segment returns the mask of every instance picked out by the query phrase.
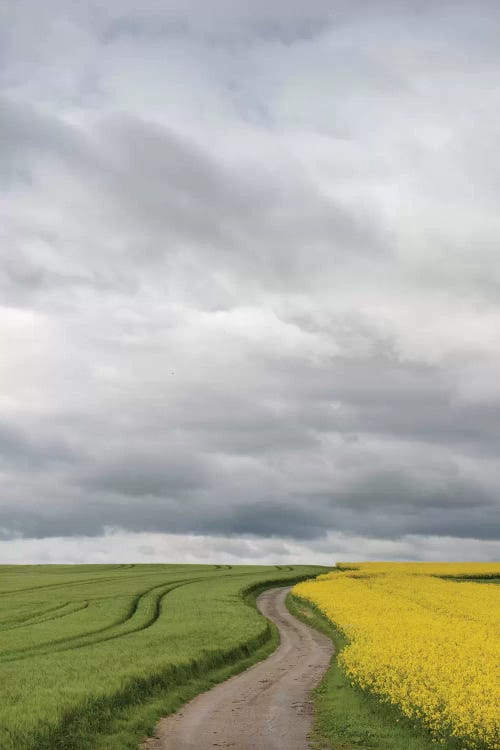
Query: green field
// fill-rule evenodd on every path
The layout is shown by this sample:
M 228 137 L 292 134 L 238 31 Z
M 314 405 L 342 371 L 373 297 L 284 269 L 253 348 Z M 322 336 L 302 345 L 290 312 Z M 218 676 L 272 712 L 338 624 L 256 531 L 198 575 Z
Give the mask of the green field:
M 116 565 L 108 566 L 0 566 L 0 750 L 103 750 L 135 748 L 141 737 L 152 729 L 158 717 L 206 687 L 267 654 L 276 643 L 276 633 L 251 605 L 252 594 L 262 587 L 317 575 L 325 570 L 317 567 L 154 565 Z

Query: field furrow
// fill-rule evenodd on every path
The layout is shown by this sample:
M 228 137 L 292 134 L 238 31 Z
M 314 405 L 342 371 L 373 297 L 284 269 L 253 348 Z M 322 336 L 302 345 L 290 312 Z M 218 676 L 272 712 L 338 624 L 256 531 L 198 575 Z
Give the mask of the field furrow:
M 131 601 L 127 610 L 123 617 L 109 625 L 96 629 L 91 632 L 69 637 L 52 640 L 48 646 L 27 646 L 16 651 L 5 651 L 0 658 L 0 662 L 14 661 L 36 655 L 40 655 L 80 648 L 127 635 L 151 626 L 159 616 L 159 604 L 162 597 L 178 586 L 187 584 L 200 579 L 192 579 L 179 584 L 166 584 L 155 586 L 139 595 Z
M 80 611 L 87 608 L 89 605 L 89 601 L 83 601 L 81 602 L 66 602 L 63 604 L 48 610 L 42 615 L 41 614 L 35 615 L 31 618 L 24 620 L 18 624 L 12 625 L 1 629 L 2 632 L 9 630 L 15 630 L 20 629 L 62 618 Z

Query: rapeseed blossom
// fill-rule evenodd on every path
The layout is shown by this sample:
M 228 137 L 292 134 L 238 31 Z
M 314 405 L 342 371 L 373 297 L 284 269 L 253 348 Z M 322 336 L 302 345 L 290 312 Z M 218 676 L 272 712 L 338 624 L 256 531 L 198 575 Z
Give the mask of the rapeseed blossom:
M 375 694 L 381 699 L 397 706 L 408 718 L 420 721 L 437 738 L 455 737 L 463 748 L 499 750 L 500 743 L 500 585 L 444 579 L 435 576 L 500 576 L 500 565 L 472 564 L 374 564 L 344 565 L 344 571 L 327 574 L 295 586 L 293 593 L 314 603 L 347 636 L 348 644 L 339 655 L 340 664 L 354 684 Z

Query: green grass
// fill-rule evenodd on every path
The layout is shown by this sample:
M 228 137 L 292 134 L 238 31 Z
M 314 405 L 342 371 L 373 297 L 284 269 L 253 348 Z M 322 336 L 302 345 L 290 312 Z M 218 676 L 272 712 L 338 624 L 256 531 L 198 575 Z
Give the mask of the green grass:
M 116 566 L 0 566 L 0 750 L 134 750 L 142 738 L 151 732 L 159 717 L 172 711 L 194 695 L 267 655 L 277 645 L 277 632 L 251 605 L 258 590 L 274 585 L 314 576 L 325 570 L 317 567 L 156 565 Z
M 396 708 L 383 704 L 373 696 L 352 686 L 334 657 L 320 685 L 315 690 L 313 695 L 315 720 L 311 746 L 318 750 L 378 750 L 435 750 L 436 744 L 432 739 L 403 717 Z M 307 601 L 288 595 L 287 605 L 292 614 L 325 634 L 332 639 L 337 655 L 346 644 L 345 638 L 335 628 L 331 622 Z M 446 750 L 450 750 L 455 746 L 451 743 L 438 745 Z

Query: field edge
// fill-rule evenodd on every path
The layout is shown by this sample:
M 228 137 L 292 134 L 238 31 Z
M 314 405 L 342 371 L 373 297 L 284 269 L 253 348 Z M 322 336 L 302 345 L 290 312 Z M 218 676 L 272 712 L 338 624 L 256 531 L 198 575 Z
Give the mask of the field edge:
M 286 604 L 291 614 L 329 637 L 333 642 L 335 651 L 328 669 L 320 683 L 312 693 L 314 716 L 313 730 L 310 739 L 313 750 L 432 750 L 436 748 L 436 743 L 425 730 L 411 722 L 396 707 L 382 703 L 377 697 L 352 685 L 338 664 L 337 656 L 347 643 L 342 633 L 309 601 L 291 593 L 287 596 Z M 458 744 L 453 740 L 439 744 L 443 750 L 457 750 Z

